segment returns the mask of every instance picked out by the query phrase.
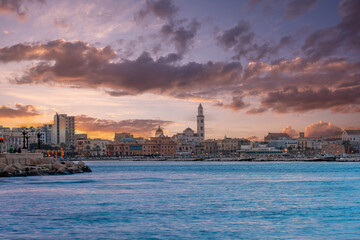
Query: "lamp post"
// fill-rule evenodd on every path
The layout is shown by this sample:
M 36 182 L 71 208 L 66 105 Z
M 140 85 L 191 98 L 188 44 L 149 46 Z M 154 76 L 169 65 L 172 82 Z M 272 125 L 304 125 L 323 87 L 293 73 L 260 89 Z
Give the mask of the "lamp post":
M 42 133 L 40 132 L 37 133 L 38 143 L 38 149 L 42 148 L 41 147 L 41 142 L 40 138 L 42 135 Z
M 25 142 L 25 140 L 27 133 L 25 129 L 24 128 L 22 132 L 23 136 L 23 149 L 26 149 Z
M 26 149 L 30 150 L 29 149 L 29 140 L 30 136 L 28 135 L 26 135 Z

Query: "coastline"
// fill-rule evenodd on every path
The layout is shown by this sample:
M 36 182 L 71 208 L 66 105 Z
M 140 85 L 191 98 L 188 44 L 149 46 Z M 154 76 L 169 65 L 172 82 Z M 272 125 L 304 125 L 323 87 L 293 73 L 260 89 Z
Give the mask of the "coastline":
M 352 157 L 340 158 L 264 158 L 251 158 L 229 157 L 225 157 L 203 158 L 199 157 L 189 158 L 172 158 L 168 157 L 158 158 L 131 157 L 121 157 L 115 158 L 117 157 L 89 158 L 70 158 L 66 160 L 73 161 L 94 161 L 98 162 L 117 161 L 154 161 L 161 162 L 159 161 L 180 162 L 193 162 L 197 161 L 210 162 L 360 162 L 360 156 L 354 156 L 356 157 L 350 156 Z

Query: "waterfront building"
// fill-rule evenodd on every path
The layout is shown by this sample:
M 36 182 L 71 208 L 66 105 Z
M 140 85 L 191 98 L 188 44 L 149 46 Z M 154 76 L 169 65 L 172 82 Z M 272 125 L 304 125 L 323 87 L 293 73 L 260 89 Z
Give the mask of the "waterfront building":
M 330 140 L 326 140 L 322 146 L 321 153 L 326 154 L 333 154 L 335 155 L 340 154 L 344 154 L 345 152 L 345 148 L 344 144 L 341 143 L 343 142 L 338 142 L 337 140 L 329 139 Z
M 171 139 L 177 143 L 177 154 L 180 155 L 200 154 L 204 151 L 202 151 L 201 143 L 205 138 L 205 118 L 203 112 L 203 108 L 201 104 L 200 103 L 198 107 L 197 122 L 197 133 L 195 133 L 195 131 L 189 127 L 185 129 L 182 133 L 178 133 L 173 136 Z
M 217 144 L 217 151 L 222 154 L 230 154 L 235 153 L 239 150 L 240 150 L 242 145 L 249 145 L 251 144 L 249 140 L 242 138 L 229 138 L 225 136 L 224 139 L 220 139 L 216 140 Z
M 172 137 L 174 141 L 179 142 L 187 142 L 198 143 L 202 140 L 201 139 L 195 131 L 188 127 L 182 132 L 184 133 L 178 133 L 176 134 Z
M 201 142 L 202 150 L 202 154 L 209 155 L 217 154 L 218 152 L 218 144 L 216 140 L 209 139 Z
M 120 139 L 116 142 L 112 143 L 108 143 L 106 146 L 106 156 L 138 156 L 142 155 L 147 156 L 176 156 L 176 144 L 171 138 L 164 135 L 163 130 L 159 127 L 155 133 L 155 137 L 151 137 L 150 140 L 145 140 L 141 138 L 136 139 L 132 137 L 128 137 Z
M 52 136 L 51 138 L 52 144 L 60 145 L 60 144 L 64 143 L 67 147 L 74 146 L 75 142 L 75 117 L 73 116 L 68 116 L 65 114 L 60 114 L 56 113 L 54 116 L 54 123 L 52 129 Z
M 174 156 L 176 155 L 177 145 L 170 137 L 164 136 L 160 136 L 158 137 L 152 137 L 149 139 L 151 140 L 144 143 L 144 150 L 143 154 L 146 155 L 153 155 L 170 156 Z
M 264 141 L 268 142 L 274 140 L 287 140 L 292 138 L 286 133 L 271 133 L 269 132 L 267 136 L 264 137 Z
M 177 155 L 184 156 L 195 154 L 195 148 L 196 144 L 195 142 L 179 141 L 177 143 Z
M 343 141 L 346 146 L 346 153 L 359 153 L 360 151 L 360 130 L 344 130 L 341 136 Z
M 109 156 L 138 156 L 143 155 L 143 145 L 142 143 L 138 143 L 135 139 L 130 137 L 125 137 L 127 138 L 119 139 L 117 142 L 111 143 L 106 144 L 106 155 Z
M 106 153 L 106 145 L 111 141 L 97 138 L 95 139 L 79 139 L 75 141 L 75 149 L 77 153 L 78 154 L 84 156 L 104 156 Z
M 342 140 L 345 141 L 356 142 L 360 142 L 360 130 L 344 130 L 342 133 Z

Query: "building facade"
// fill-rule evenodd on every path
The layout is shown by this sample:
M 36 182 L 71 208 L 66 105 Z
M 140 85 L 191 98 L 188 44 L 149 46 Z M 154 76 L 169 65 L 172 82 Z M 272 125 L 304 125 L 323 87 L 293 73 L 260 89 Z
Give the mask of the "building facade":
M 65 114 L 60 114 L 56 113 L 54 116 L 54 123 L 52 129 L 51 140 L 52 144 L 60 145 L 62 143 L 66 145 L 67 147 L 74 146 L 75 142 L 75 117 L 73 116 L 68 116 Z
M 203 114 L 203 108 L 201 104 L 200 104 L 198 108 L 197 123 L 197 134 L 200 140 L 201 141 L 205 139 L 205 118 Z

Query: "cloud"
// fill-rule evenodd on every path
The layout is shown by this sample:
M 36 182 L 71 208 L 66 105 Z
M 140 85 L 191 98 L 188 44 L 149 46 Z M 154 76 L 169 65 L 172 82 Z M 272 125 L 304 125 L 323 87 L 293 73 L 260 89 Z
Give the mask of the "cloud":
M 198 21 L 194 19 L 194 20 L 189 23 L 186 27 L 180 25 L 180 26 L 172 22 L 168 24 L 163 25 L 161 29 L 161 32 L 165 39 L 167 39 L 174 44 L 176 49 L 179 54 L 183 54 L 189 50 L 189 49 L 192 45 L 197 32 L 201 25 Z
M 295 112 L 305 112 L 316 109 L 324 109 L 322 110 L 330 109 L 334 112 L 341 112 L 341 108 L 338 107 L 346 106 L 354 104 L 359 105 L 360 103 L 360 86 L 355 88 L 348 88 L 344 89 L 332 90 L 325 88 L 315 91 L 311 89 L 300 91 L 296 88 L 292 88 L 281 91 L 277 91 L 268 93 L 266 97 L 261 100 L 262 107 L 271 109 L 276 112 L 280 113 Z
M 169 0 L 146 0 L 145 5 L 144 7 L 134 14 L 134 18 L 136 22 L 143 21 L 147 16 L 151 15 L 157 17 L 161 19 L 168 19 L 173 18 L 176 13 L 177 13 L 179 9 Z
M 259 42 L 257 35 L 252 31 L 249 23 L 245 21 L 239 21 L 237 25 L 229 29 L 222 31 L 216 38 L 218 45 L 222 47 L 226 50 L 231 52 L 235 52 L 233 59 L 238 60 L 245 57 L 253 61 L 257 61 L 272 55 L 277 54 L 280 48 L 284 47 L 288 45 L 293 41 L 291 36 L 285 36 L 280 39 L 278 43 L 274 44 L 267 41 Z
M 0 107 L 0 118 L 16 118 L 33 117 L 41 114 L 37 111 L 35 106 L 33 105 L 24 105 L 17 103 L 15 105 L 15 108 L 7 107 L 9 106 L 4 105 Z
M 185 93 L 199 97 L 214 97 L 219 86 L 225 86 L 233 84 L 240 78 L 242 70 L 241 64 L 237 62 L 226 63 L 220 62 L 213 62 L 201 63 L 191 62 L 181 65 L 176 62 L 182 57 L 173 53 L 154 60 L 148 53 L 144 52 L 136 60 L 122 60 L 116 61 L 116 53 L 110 46 L 99 49 L 81 41 L 69 42 L 62 40 L 56 40 L 43 44 L 20 44 L 0 49 L 0 62 L 6 62 L 28 60 L 39 60 L 41 61 L 29 67 L 22 76 L 12 79 L 15 84 L 55 84 L 66 87 L 75 87 L 105 89 L 113 95 L 129 94 L 134 95 L 147 92 L 175 96 Z M 205 96 L 197 94 L 203 92 Z
M 286 4 L 285 10 L 286 10 L 285 14 L 285 18 L 288 19 L 290 19 L 298 17 L 301 15 L 314 8 L 319 1 L 320 0 L 292 0 Z
M 229 108 L 235 111 L 243 109 L 249 106 L 249 105 L 243 102 L 243 97 L 241 96 L 233 96 L 230 104 L 225 104 L 222 102 L 218 102 L 214 105 L 216 106 Z
M 358 93 L 360 89 L 360 63 L 332 58 L 326 60 L 310 61 L 306 58 L 298 58 L 291 60 L 281 60 L 268 64 L 264 62 L 250 62 L 243 71 L 242 65 L 238 62 L 214 62 L 200 63 L 194 62 L 182 63 L 183 55 L 178 53 L 173 53 L 155 58 L 145 51 L 135 59 L 120 58 L 116 51 L 110 47 L 97 48 L 85 42 L 79 41 L 71 42 L 63 40 L 56 40 L 45 43 L 19 44 L 12 46 L 0 48 L 0 62 L 6 63 L 10 62 L 31 61 L 31 65 L 20 74 L 11 80 L 14 84 L 47 84 L 68 87 L 99 89 L 113 96 L 135 95 L 145 93 L 150 93 L 170 96 L 174 98 L 218 102 L 217 106 L 238 110 L 247 109 L 247 114 L 259 114 L 270 110 L 278 113 L 305 112 L 315 110 L 329 110 L 340 113 L 350 113 L 359 112 L 360 106 L 360 98 Z M 251 101 L 244 102 L 249 97 Z
M 336 126 L 331 123 L 320 121 L 321 122 L 311 124 L 306 127 L 305 130 L 305 137 L 326 137 L 334 135 L 337 132 L 341 131 L 341 128 L 340 128 Z
M 291 127 L 292 126 L 287 125 L 282 131 L 282 133 L 287 133 L 290 137 L 294 138 L 298 136 L 299 134 L 300 133 Z
M 61 28 L 66 29 L 70 28 L 74 25 L 71 24 L 68 24 L 64 19 L 56 18 L 54 20 L 54 25 Z
M 100 119 L 96 118 L 85 115 L 78 115 L 75 117 L 76 123 L 76 129 L 81 131 L 88 132 L 103 132 L 107 133 L 122 132 L 129 132 L 143 136 L 152 136 L 154 131 L 156 130 L 158 126 L 167 126 L 173 122 L 169 121 L 160 120 L 144 119 L 131 119 L 115 121 L 116 120 Z
M 310 60 L 315 61 L 325 57 L 331 56 L 337 53 L 341 50 L 342 55 L 345 52 L 353 54 L 355 52 L 359 55 L 360 45 L 360 17 L 359 13 L 360 5 L 360 1 L 356 0 L 344 0 L 340 2 L 338 9 L 339 14 L 343 17 L 340 23 L 335 26 L 317 30 L 312 33 L 308 35 L 302 47 L 302 49 Z
M 26 16 L 28 10 L 24 5 L 24 3 L 29 2 L 34 2 L 41 3 L 41 4 L 45 3 L 45 0 L 30 0 L 26 1 L 22 0 L 0 0 L 0 13 L 11 13 L 21 20 L 24 20 Z
M 136 22 L 140 23 L 144 23 L 146 18 L 150 16 L 161 19 L 165 22 L 160 29 L 160 33 L 161 41 L 167 41 L 172 44 L 173 44 L 178 53 L 182 55 L 188 51 L 191 47 L 198 30 L 199 30 L 201 26 L 200 22 L 195 19 L 191 21 L 185 26 L 188 21 L 187 19 L 176 19 L 175 16 L 179 9 L 169 0 L 147 0 L 144 7 L 134 14 L 134 18 Z M 160 49 L 159 46 L 155 46 L 154 52 L 156 52 Z
M 329 109 L 334 112 L 350 113 L 359 111 L 360 99 L 357 93 L 360 88 L 360 62 L 348 62 L 343 59 L 331 59 L 324 61 L 311 62 L 303 58 L 297 58 L 290 61 L 283 60 L 272 64 L 268 64 L 261 62 L 250 62 L 245 69 L 241 83 L 242 95 L 256 97 L 260 100 L 260 106 L 247 111 L 248 114 L 258 114 L 270 110 L 278 113 L 297 112 L 305 112 L 315 110 L 324 110 Z
M 298 17 L 313 9 L 319 1 L 320 0 L 291 0 L 287 1 L 271 0 L 249 0 L 248 2 L 248 6 L 250 10 L 254 8 L 259 5 L 262 9 L 265 15 L 279 15 L 284 13 L 279 11 L 281 9 L 285 9 L 285 19 L 290 19 Z M 285 4 L 285 6 L 282 5 Z
M 267 109 L 265 108 L 260 107 L 258 108 L 253 108 L 249 109 L 246 113 L 252 115 L 256 114 L 260 114 L 267 111 Z
M 251 141 L 258 141 L 259 138 L 257 136 L 254 135 L 252 136 L 247 137 L 245 138 Z

